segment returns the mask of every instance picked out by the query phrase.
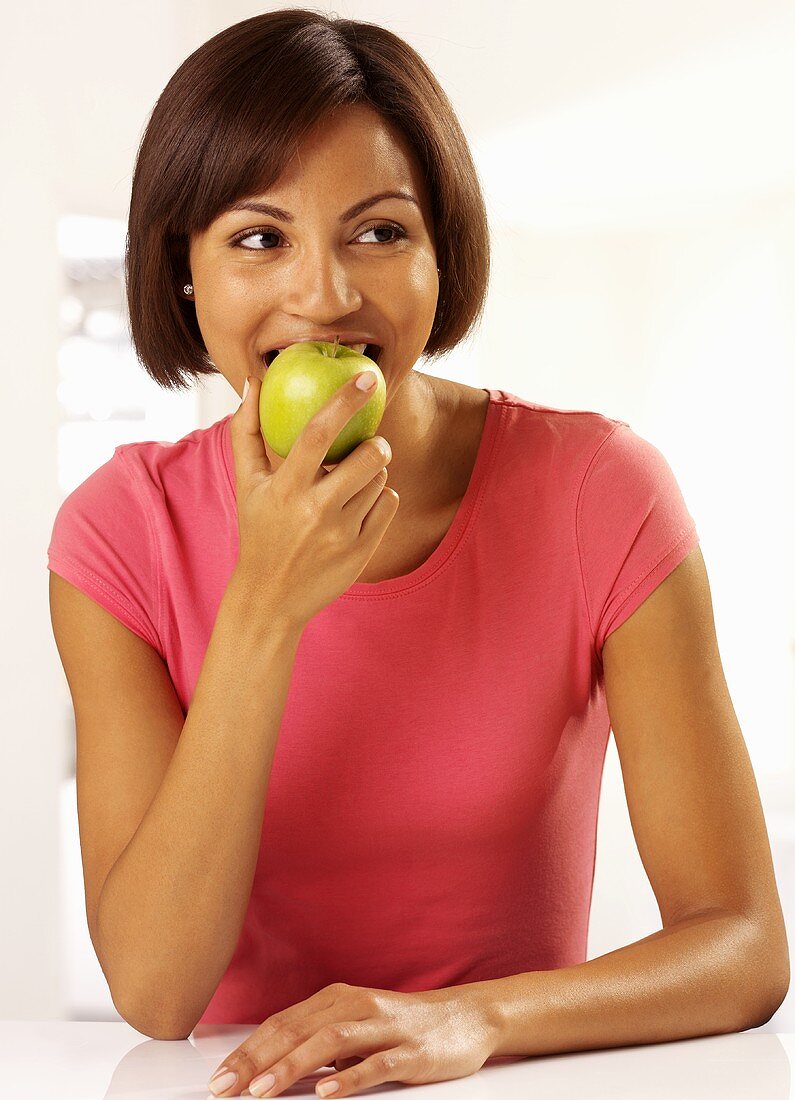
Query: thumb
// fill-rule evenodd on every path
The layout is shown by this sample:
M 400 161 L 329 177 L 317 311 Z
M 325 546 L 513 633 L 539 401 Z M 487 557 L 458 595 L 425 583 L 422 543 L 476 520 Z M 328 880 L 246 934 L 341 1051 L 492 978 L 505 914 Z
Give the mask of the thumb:
M 243 398 L 239 407 L 232 417 L 230 423 L 230 432 L 235 464 L 235 474 L 238 487 L 248 483 L 259 474 L 272 472 L 261 429 L 259 406 L 262 381 L 255 375 L 249 375 L 246 379 Z

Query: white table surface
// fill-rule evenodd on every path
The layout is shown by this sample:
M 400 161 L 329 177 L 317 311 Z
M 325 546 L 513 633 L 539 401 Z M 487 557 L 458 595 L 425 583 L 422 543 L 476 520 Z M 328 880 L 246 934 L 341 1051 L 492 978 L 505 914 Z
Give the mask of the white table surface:
M 795 1035 L 745 1032 L 664 1043 L 535 1057 L 491 1059 L 473 1076 L 416 1087 L 390 1082 L 353 1095 L 365 1096 L 401 1090 L 415 1100 L 423 1098 L 526 1100 L 621 1100 L 625 1098 L 651 1100 L 795 1100 L 791 1068 L 795 1063 Z M 199 1025 L 186 1041 L 151 1040 L 123 1022 L 0 1021 L 0 1097 L 4 1100 L 37 1100 L 46 1096 L 63 1100 L 102 1100 L 113 1097 L 129 1100 L 202 1100 L 210 1094 L 206 1082 L 225 1056 L 256 1029 L 249 1026 Z M 281 1095 L 315 1097 L 314 1084 L 329 1071 L 321 1069 L 286 1089 Z

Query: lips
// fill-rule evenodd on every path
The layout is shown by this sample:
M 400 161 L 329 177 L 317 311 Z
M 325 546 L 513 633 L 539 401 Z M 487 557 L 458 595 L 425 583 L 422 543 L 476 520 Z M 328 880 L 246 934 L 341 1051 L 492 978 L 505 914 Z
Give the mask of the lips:
M 378 363 L 382 350 L 381 346 L 374 343 L 368 343 L 362 342 L 356 343 L 352 343 L 341 342 L 340 346 L 346 347 L 373 360 L 374 362 Z M 274 348 L 262 354 L 261 357 L 267 368 L 271 365 L 273 361 L 280 352 L 293 344 L 285 344 Z M 297 340 L 292 343 L 309 342 L 314 342 L 310 340 Z

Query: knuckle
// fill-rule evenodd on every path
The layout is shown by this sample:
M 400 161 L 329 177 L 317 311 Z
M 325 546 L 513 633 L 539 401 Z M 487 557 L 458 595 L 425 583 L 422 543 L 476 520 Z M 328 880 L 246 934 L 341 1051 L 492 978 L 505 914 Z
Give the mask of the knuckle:
M 339 1045 L 345 1044 L 353 1038 L 353 1028 L 350 1023 L 342 1022 L 331 1022 L 321 1029 L 324 1042 Z
M 312 449 L 316 449 L 325 445 L 327 437 L 327 429 L 324 424 L 320 422 L 310 421 L 305 427 L 303 431 L 303 436 L 308 444 Z
M 397 1071 L 399 1066 L 405 1062 L 405 1059 L 399 1055 L 396 1049 L 379 1052 L 375 1057 L 375 1068 L 379 1074 L 389 1075 Z
M 386 440 L 381 437 L 374 437 L 371 442 L 372 449 L 378 460 L 382 462 L 391 460 L 392 456 L 391 448 Z
M 291 1046 L 295 1047 L 301 1045 L 305 1040 L 307 1036 L 304 1028 L 299 1025 L 293 1024 L 284 1025 L 280 1030 L 280 1038 L 284 1040 Z
M 298 1061 L 293 1054 L 289 1054 L 278 1061 L 278 1071 L 273 1070 L 281 1080 L 292 1081 L 298 1078 L 302 1075 Z
M 365 441 L 357 446 L 351 455 L 352 459 L 361 470 L 370 470 L 374 464 L 374 459 L 378 456 L 378 452 L 369 441 Z M 379 466 L 383 466 L 383 459 L 379 457 L 377 461 Z
M 258 1029 L 258 1038 L 268 1040 L 275 1036 L 281 1029 L 281 1022 L 278 1016 L 272 1016 L 265 1021 Z
M 360 990 L 360 1001 L 362 1008 L 372 1013 L 377 1013 L 386 1017 L 389 1013 L 390 997 L 383 995 L 382 991 L 367 987 Z
M 415 1041 L 409 1044 L 407 1054 L 408 1060 L 418 1069 L 424 1072 L 435 1071 L 435 1060 L 431 1046 L 427 1043 L 422 1041 Z
M 241 1047 L 232 1055 L 225 1059 L 225 1063 L 231 1067 L 235 1067 L 240 1065 L 245 1066 L 247 1070 L 257 1072 L 259 1067 L 252 1053 L 245 1047 Z
M 273 1034 L 281 1027 L 286 1017 L 284 1012 L 278 1012 L 271 1015 L 265 1020 L 261 1026 L 261 1029 L 266 1029 L 268 1034 Z

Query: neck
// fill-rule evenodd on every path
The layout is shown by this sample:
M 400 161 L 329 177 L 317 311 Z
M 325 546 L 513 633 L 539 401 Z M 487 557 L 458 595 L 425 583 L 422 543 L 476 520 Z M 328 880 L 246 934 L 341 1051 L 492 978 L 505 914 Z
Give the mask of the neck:
M 393 395 L 389 396 L 377 433 L 388 441 L 392 450 L 392 458 L 388 466 L 387 485 L 396 491 L 401 499 L 401 508 L 405 511 L 421 506 L 435 488 L 438 493 L 438 479 L 444 471 L 436 468 L 439 461 L 439 445 L 446 413 L 441 394 L 434 378 L 411 370 Z

